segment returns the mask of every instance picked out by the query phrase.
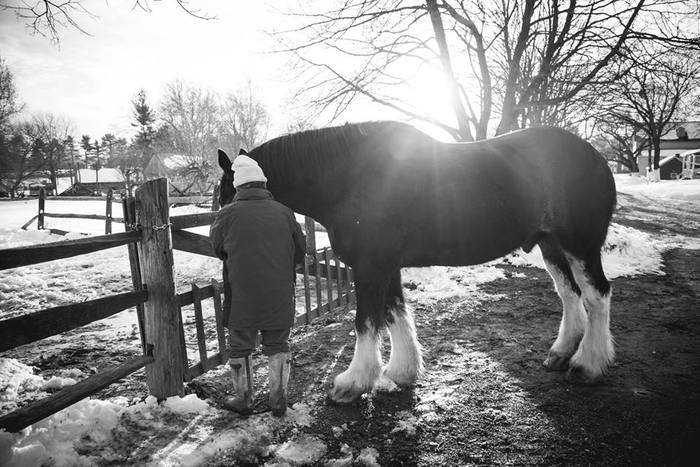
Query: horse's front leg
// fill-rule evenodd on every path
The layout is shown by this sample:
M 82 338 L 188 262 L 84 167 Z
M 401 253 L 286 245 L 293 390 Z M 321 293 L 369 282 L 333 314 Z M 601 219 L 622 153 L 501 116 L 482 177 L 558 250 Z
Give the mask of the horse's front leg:
M 355 319 L 355 325 L 356 341 L 353 358 L 347 370 L 336 376 L 330 395 L 332 400 L 338 403 L 349 403 L 355 400 L 365 393 L 371 392 L 374 388 L 380 375 L 382 362 L 381 351 L 381 330 L 385 322 L 384 314 L 386 286 L 388 281 L 382 282 L 356 282 L 357 309 Z

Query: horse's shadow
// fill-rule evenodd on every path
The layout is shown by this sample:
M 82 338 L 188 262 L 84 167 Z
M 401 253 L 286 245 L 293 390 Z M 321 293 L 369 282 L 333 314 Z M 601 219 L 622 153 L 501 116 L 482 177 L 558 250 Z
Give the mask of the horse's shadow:
M 545 271 L 532 268 L 525 271 L 528 277 L 512 277 L 480 286 L 483 291 L 501 297 L 454 315 L 454 327 L 441 339 L 452 340 L 457 349 L 427 349 L 428 371 L 440 372 L 441 364 L 452 364 L 463 373 L 463 380 L 453 384 L 464 396 L 456 401 L 462 411 L 476 411 L 482 415 L 476 422 L 493 429 L 483 437 L 508 439 L 512 451 L 524 450 L 532 463 L 604 464 L 677 464 L 686 462 L 700 431 L 700 376 L 697 349 L 700 344 L 700 318 L 691 310 L 697 310 L 698 300 L 694 292 L 672 276 L 653 276 L 617 279 L 614 284 L 612 330 L 616 337 L 617 359 L 607 376 L 596 386 L 579 386 L 566 382 L 564 373 L 548 371 L 541 365 L 559 327 L 561 305 Z M 418 334 L 423 342 L 436 342 L 431 337 L 432 329 L 421 323 Z M 504 419 L 494 422 L 494 411 Z

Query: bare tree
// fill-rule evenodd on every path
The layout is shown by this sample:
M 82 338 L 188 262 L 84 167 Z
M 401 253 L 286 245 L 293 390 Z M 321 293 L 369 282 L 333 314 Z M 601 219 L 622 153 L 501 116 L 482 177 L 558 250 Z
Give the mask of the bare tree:
M 400 112 L 407 118 L 431 123 L 447 131 L 458 139 L 485 138 L 489 125 L 497 121 L 496 134 L 520 127 L 545 123 L 565 124 L 585 103 L 582 97 L 591 88 L 613 82 L 623 73 L 618 61 L 629 43 L 636 41 L 665 41 L 681 46 L 697 46 L 699 40 L 681 28 L 666 28 L 675 19 L 686 18 L 693 8 L 673 0 L 592 0 L 585 2 L 570 0 L 565 5 L 558 0 L 443 1 L 429 0 L 411 3 L 394 0 L 334 1 L 335 7 L 314 8 L 290 15 L 300 24 L 276 34 L 284 45 L 281 49 L 294 55 L 301 67 L 301 77 L 305 79 L 300 93 L 318 113 L 330 111 L 330 119 L 336 119 L 357 99 L 362 98 Z M 406 97 L 406 88 L 415 73 L 425 67 L 438 67 L 444 72 L 451 87 L 450 98 L 456 125 L 443 117 L 437 118 L 412 105 Z M 463 129 L 465 121 L 469 123 L 469 131 Z
M 18 97 L 13 75 L 9 68 L 8 68 L 4 59 L 0 58 L 0 131 L 4 130 L 9 123 L 11 117 L 12 117 L 21 111 L 23 106 L 18 101 Z
M 700 60 L 693 55 L 680 54 L 669 50 L 656 50 L 656 53 L 649 56 L 643 61 L 636 61 L 635 65 L 612 86 L 614 98 L 607 107 L 607 114 L 618 121 L 623 122 L 646 137 L 645 146 L 650 156 L 650 167 L 658 178 L 661 148 L 660 143 L 662 135 L 668 130 L 668 126 L 683 108 L 684 104 L 690 104 L 691 93 L 700 83 L 698 76 L 700 72 Z
M 160 117 L 171 129 L 178 148 L 185 157 L 186 165 L 183 169 L 183 173 L 203 193 L 209 190 L 214 182 L 214 159 L 218 143 L 217 136 L 219 126 L 217 98 L 212 92 L 198 88 L 178 80 L 168 85 L 160 106 Z
M 639 140 L 639 130 L 629 125 L 628 122 L 617 119 L 613 116 L 608 114 L 599 118 L 594 136 L 590 139 L 592 144 L 608 161 L 618 163 L 624 166 L 631 172 L 639 172 L 638 159 L 643 149 L 641 145 L 637 144 Z
M 220 107 L 220 136 L 222 145 L 232 148 L 236 154 L 239 147 L 250 149 L 262 143 L 267 137 L 270 124 L 270 116 L 265 106 L 256 98 L 252 83 L 248 82 L 245 88 L 241 91 L 229 93 Z
M 64 142 L 71 134 L 73 130 L 73 124 L 69 119 L 49 113 L 33 115 L 32 121 L 36 134 L 35 139 L 44 142 L 42 156 L 44 162 L 44 166 L 54 187 L 58 186 L 57 182 L 59 169 L 70 166 L 69 156 L 64 149 Z
M 86 5 L 86 0 L 2 0 L 0 4 L 0 10 L 11 11 L 19 18 L 24 20 L 31 33 L 50 38 L 53 42 L 58 43 L 60 39 L 60 33 L 62 29 L 70 28 L 75 29 L 87 35 L 91 35 L 84 26 L 85 21 L 98 19 Z M 213 18 L 200 10 L 193 8 L 188 0 L 175 0 L 179 7 L 188 14 L 197 18 L 207 20 Z M 139 9 L 148 13 L 152 13 L 151 0 L 132 0 L 132 9 Z

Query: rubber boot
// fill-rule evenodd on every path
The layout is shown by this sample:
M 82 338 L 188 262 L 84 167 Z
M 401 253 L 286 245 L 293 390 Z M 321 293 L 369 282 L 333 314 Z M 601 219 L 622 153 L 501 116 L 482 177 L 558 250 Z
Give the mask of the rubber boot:
M 234 395 L 224 400 L 224 407 L 228 409 L 236 412 L 242 415 L 248 415 L 252 414 L 252 382 L 249 377 L 251 372 L 250 367 L 250 357 L 243 357 L 241 358 L 231 358 L 228 362 L 231 368 L 231 374 L 233 383 Z
M 283 416 L 286 412 L 287 408 L 287 389 L 290 371 L 291 353 L 288 352 L 284 353 L 279 353 L 269 356 L 269 383 L 270 391 L 269 402 L 273 415 L 279 417 Z

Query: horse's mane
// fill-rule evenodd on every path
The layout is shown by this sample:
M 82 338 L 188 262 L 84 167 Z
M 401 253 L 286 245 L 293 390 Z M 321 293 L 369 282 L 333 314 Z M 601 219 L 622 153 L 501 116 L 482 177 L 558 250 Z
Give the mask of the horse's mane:
M 417 133 L 422 134 L 410 125 L 393 121 L 370 121 L 372 122 L 350 123 L 339 126 L 302 131 L 281 136 L 262 144 L 251 151 L 250 155 L 264 167 L 267 175 L 272 178 L 287 177 L 302 170 L 315 172 L 305 174 L 312 177 L 321 176 L 328 169 L 340 170 L 363 152 L 357 150 L 359 144 L 386 143 L 387 139 L 399 133 L 406 135 Z M 381 135 L 381 139 L 371 138 Z

